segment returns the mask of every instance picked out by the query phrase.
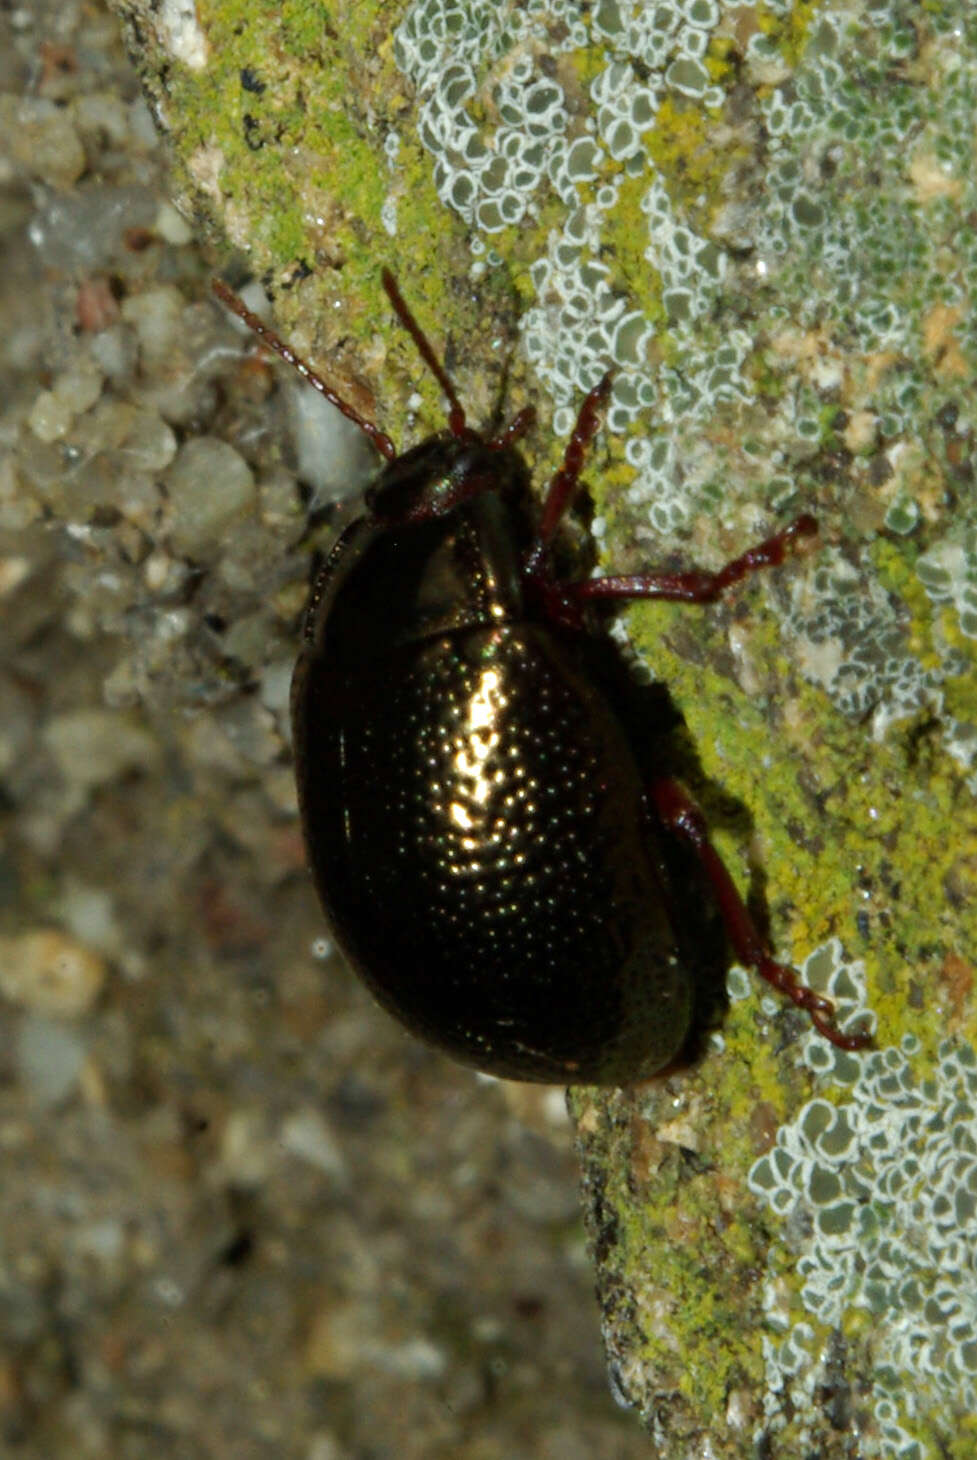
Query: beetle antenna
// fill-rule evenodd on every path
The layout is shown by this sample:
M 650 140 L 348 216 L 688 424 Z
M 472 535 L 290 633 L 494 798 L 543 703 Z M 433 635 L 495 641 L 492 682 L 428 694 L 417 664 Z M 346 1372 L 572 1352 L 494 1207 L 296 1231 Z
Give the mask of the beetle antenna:
M 212 288 L 217 297 L 249 327 L 265 345 L 291 366 L 310 384 L 348 419 L 358 426 L 387 460 L 394 460 L 398 453 L 390 437 L 346 402 L 299 356 L 268 326 L 220 279 L 213 278 Z
M 390 270 L 384 267 L 381 274 L 383 286 L 400 321 L 410 334 L 422 358 L 440 385 L 450 404 L 448 423 L 452 435 L 461 438 L 467 434 L 466 416 L 453 385 L 445 370 L 436 356 L 426 336 L 406 303 Z

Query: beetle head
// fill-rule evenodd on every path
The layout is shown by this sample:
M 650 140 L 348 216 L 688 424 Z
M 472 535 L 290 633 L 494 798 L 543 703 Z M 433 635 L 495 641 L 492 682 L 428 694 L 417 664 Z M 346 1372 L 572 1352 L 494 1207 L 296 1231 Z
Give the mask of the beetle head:
M 529 479 L 525 464 L 512 446 L 485 442 L 473 432 L 467 430 L 463 436 L 443 433 L 431 437 L 397 458 L 386 467 L 376 484 L 366 492 L 366 502 L 371 515 L 379 522 L 394 525 L 416 523 L 447 515 L 460 505 L 481 494 L 490 493 L 512 496 L 528 489 Z

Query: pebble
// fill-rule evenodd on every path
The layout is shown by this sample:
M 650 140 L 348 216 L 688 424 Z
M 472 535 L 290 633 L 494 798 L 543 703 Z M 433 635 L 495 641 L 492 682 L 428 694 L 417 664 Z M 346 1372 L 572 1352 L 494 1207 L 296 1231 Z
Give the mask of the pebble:
M 7 557 L 0 557 L 0 598 L 10 595 L 29 577 L 31 569 L 31 560 L 23 556 L 14 555 Z
M 245 461 L 231 446 L 215 437 L 200 436 L 183 443 L 165 478 L 172 513 L 171 542 L 175 551 L 192 558 L 205 556 L 218 545 L 232 522 L 257 506 L 257 493 L 253 473 Z
M 83 331 L 95 335 L 115 324 L 119 316 L 119 307 L 109 281 L 105 276 L 96 274 L 83 279 L 79 284 L 75 306 L 77 321 Z
M 116 920 L 112 897 L 102 889 L 68 878 L 58 905 L 58 915 L 65 928 L 87 948 L 110 954 L 122 950 L 124 941 Z
M 110 92 L 99 91 L 82 95 L 75 101 L 73 110 L 76 123 L 83 136 L 92 136 L 96 142 L 105 141 L 114 146 L 123 146 L 127 140 L 129 132 L 129 113 L 127 104 L 122 97 Z
M 110 381 L 127 380 L 134 371 L 137 354 L 137 338 L 132 328 L 122 324 L 114 324 L 100 330 L 90 342 L 89 351 Z
M 102 375 L 92 360 L 80 360 L 77 365 L 58 376 L 50 389 L 39 393 L 28 418 L 31 429 L 40 440 L 50 443 L 65 436 L 76 417 L 87 410 L 97 401 L 102 389 Z
M 119 444 L 119 449 L 125 452 L 128 467 L 133 471 L 158 472 L 167 467 L 175 458 L 177 451 L 177 438 L 171 427 L 156 412 L 132 406 L 125 406 L 128 416 L 123 437 Z
M 13 1003 L 44 1016 L 70 1019 L 82 1017 L 92 1008 L 105 981 L 106 965 L 102 957 L 91 948 L 57 929 L 36 929 L 25 933 L 0 938 L 0 993 Z
M 377 453 L 359 427 L 342 415 L 330 402 L 308 387 L 304 380 L 289 385 L 287 397 L 290 422 L 299 478 L 314 489 L 314 501 L 316 505 L 353 494 L 367 484 L 377 471 Z
M 49 443 L 62 438 L 67 434 L 74 418 L 74 413 L 64 400 L 59 400 L 52 390 L 44 390 L 37 396 L 28 418 L 28 423 L 35 436 L 42 441 Z
M 293 655 L 270 661 L 262 668 L 259 678 L 259 693 L 262 704 L 276 716 L 287 717 L 290 706 L 290 696 L 293 667 Z
M 181 319 L 186 303 L 184 296 L 175 285 L 162 285 L 129 297 L 123 302 L 121 311 L 124 320 L 135 328 L 138 338 L 143 367 L 148 375 L 166 370 L 177 342 L 181 327 Z
M 57 188 L 65 188 L 77 180 L 84 172 L 87 162 L 84 148 L 67 109 L 60 108 L 47 98 L 22 98 L 7 95 L 0 97 L 0 135 L 15 164 L 33 178 Z
M 273 631 L 273 622 L 266 610 L 260 609 L 254 613 L 243 615 L 232 623 L 223 640 L 223 650 L 226 655 L 255 670 L 262 668 Z
M 51 719 L 42 731 L 42 738 L 67 785 L 84 790 L 112 782 L 128 771 L 149 768 L 157 762 L 159 750 L 156 740 L 142 727 L 126 716 L 109 710 L 93 707 L 66 713 Z
M 282 1122 L 280 1136 L 282 1147 L 291 1155 L 315 1167 L 328 1176 L 345 1183 L 349 1174 L 346 1162 L 335 1136 L 319 1112 L 310 1106 L 289 1114 Z
M 24 491 L 11 453 L 0 457 L 0 531 L 18 531 L 25 528 L 40 515 L 41 507 L 31 494 Z
M 39 1104 L 49 1106 L 59 1105 L 70 1096 L 78 1082 L 87 1053 L 85 1043 L 75 1030 L 45 1018 L 30 1017 L 23 1020 L 18 1029 L 14 1045 L 15 1062 L 20 1080 Z
M 380 1343 L 381 1322 L 373 1304 L 351 1299 L 342 1299 L 322 1306 L 311 1318 L 304 1357 L 309 1372 L 321 1379 L 337 1383 L 348 1382 L 360 1371 L 366 1354 L 372 1354 Z
M 164 241 L 176 246 L 187 245 L 193 238 L 193 232 L 189 223 L 169 201 L 162 201 L 156 217 L 155 230 Z
M 394 1339 L 384 1329 L 374 1304 L 358 1298 L 350 1298 L 323 1305 L 313 1317 L 305 1354 L 306 1363 L 310 1372 L 323 1379 L 341 1382 L 355 1375 L 365 1363 L 380 1371 L 417 1382 L 434 1381 L 443 1375 L 447 1366 L 446 1351 L 421 1332 Z
M 220 1150 L 220 1163 L 221 1177 L 227 1184 L 246 1189 L 257 1189 L 267 1180 L 273 1163 L 274 1149 L 267 1137 L 265 1124 L 261 1115 L 254 1110 L 238 1109 L 229 1114 L 223 1129 Z
M 281 741 L 273 718 L 265 707 L 252 697 L 230 703 L 219 710 L 217 718 L 227 738 L 246 763 L 252 766 L 268 766 L 276 760 L 281 750 Z
M 125 263 L 124 235 L 129 228 L 151 227 L 156 215 L 157 201 L 148 189 L 133 185 L 114 186 L 95 185 L 75 193 L 53 195 L 35 215 L 29 227 L 29 238 L 36 251 L 40 267 L 55 272 L 89 274 L 100 268 L 119 271 Z

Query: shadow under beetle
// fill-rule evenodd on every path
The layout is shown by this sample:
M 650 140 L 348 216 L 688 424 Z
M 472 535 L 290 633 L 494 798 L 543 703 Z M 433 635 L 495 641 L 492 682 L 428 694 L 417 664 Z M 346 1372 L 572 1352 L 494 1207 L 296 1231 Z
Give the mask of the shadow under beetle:
M 515 445 L 534 420 L 528 409 L 493 436 L 469 428 L 455 389 L 388 271 L 382 281 L 394 309 L 450 403 L 447 427 L 399 456 L 390 438 L 346 403 L 218 280 L 215 293 L 270 347 L 364 431 L 388 462 L 366 494 L 366 512 L 341 534 L 315 581 L 291 691 L 298 790 L 308 855 L 326 918 L 345 957 L 375 995 L 409 1030 L 455 1058 L 497 1076 L 529 1081 L 626 1084 L 646 1079 L 678 1055 L 690 1027 L 694 978 L 683 950 L 687 889 L 670 882 L 665 843 L 674 836 L 691 847 L 712 891 L 735 955 L 803 1009 L 824 1036 L 845 1050 L 863 1047 L 870 1036 L 837 1029 L 831 1002 L 801 984 L 792 968 L 775 961 L 707 835 L 703 815 L 663 765 L 650 770 L 606 667 L 614 647 L 591 609 L 596 602 L 652 597 L 707 603 L 758 568 L 779 564 L 796 541 L 817 531 L 805 515 L 718 570 L 563 580 L 553 561 L 554 537 L 573 496 L 612 381 L 610 372 L 585 396 L 562 462 L 537 513 L 526 466 Z

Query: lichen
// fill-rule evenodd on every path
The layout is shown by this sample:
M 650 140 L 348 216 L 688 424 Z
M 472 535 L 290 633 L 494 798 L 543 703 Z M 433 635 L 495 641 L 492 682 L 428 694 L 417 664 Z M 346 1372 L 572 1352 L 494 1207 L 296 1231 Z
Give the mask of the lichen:
M 722 251 L 676 215 L 668 182 L 681 197 L 714 191 L 729 167 L 710 138 L 709 112 L 724 96 L 702 62 L 721 12 L 714 0 L 650 9 L 626 3 L 599 5 L 591 15 L 571 3 L 511 7 L 418 0 L 396 33 L 396 55 L 421 98 L 419 134 L 432 155 L 438 196 L 475 230 L 477 244 L 518 225 L 531 233 L 554 190 L 564 208 L 560 223 L 546 231 L 528 265 L 535 301 L 522 317 L 522 349 L 557 406 L 553 426 L 558 437 L 570 430 L 575 404 L 612 361 L 619 367 L 608 423 L 617 431 L 646 416 L 658 400 L 658 383 L 649 358 L 661 309 L 683 325 L 682 345 L 691 345 L 691 325 L 707 311 L 724 272 Z M 627 297 L 620 273 L 600 260 L 606 239 L 621 234 L 643 239 L 646 278 L 659 280 L 657 298 Z M 677 368 L 703 397 L 726 389 L 738 358 L 735 344 L 726 358 L 676 359 Z M 640 461 L 637 476 L 654 493 L 659 477 Z M 643 179 L 636 197 L 628 179 Z
M 906 539 L 929 517 L 933 531 L 919 569 L 934 602 L 953 601 L 963 636 L 977 634 L 977 557 L 973 527 L 936 524 L 924 466 L 969 436 L 975 408 L 968 389 L 977 360 L 972 336 L 960 329 L 977 277 L 975 238 L 960 222 L 977 204 L 977 181 L 969 154 L 977 23 L 959 4 L 922 18 L 909 4 L 820 5 L 778 2 L 758 6 L 743 60 L 767 140 L 762 198 L 727 201 L 735 175 L 745 167 L 749 138 L 721 113 L 729 70 L 706 65 L 716 48 L 728 59 L 734 9 L 711 0 L 646 7 L 620 0 L 580 9 L 568 3 L 502 7 L 486 0 L 415 0 L 396 34 L 396 59 L 421 96 L 419 135 L 432 156 L 438 195 L 472 228 L 477 248 L 509 226 L 522 229 L 505 249 L 524 258 L 532 291 L 521 321 L 522 349 L 555 404 L 554 433 L 566 435 L 579 397 L 611 362 L 618 368 L 608 426 L 625 435 L 634 531 L 674 537 L 715 504 L 760 492 L 756 464 L 742 448 L 720 451 L 715 421 L 773 409 L 760 429 L 778 448 L 785 474 L 765 494 L 797 497 L 825 457 L 850 444 L 864 456 L 853 483 L 864 491 L 870 471 L 883 485 L 886 527 Z M 963 672 L 961 653 L 951 646 L 935 663 L 918 660 L 907 610 L 859 574 L 840 556 L 825 564 L 793 623 L 819 680 L 846 715 L 872 714 L 876 734 L 928 707 L 940 710 L 942 683 Z M 747 329 L 729 318 L 730 241 L 750 249 L 755 319 Z M 953 409 L 953 423 L 919 441 L 920 422 Z M 555 190 L 565 210 L 556 226 L 538 227 Z M 925 43 L 928 77 L 923 85 L 909 63 Z M 771 343 L 758 373 L 754 347 Z M 969 738 L 972 726 L 952 730 L 958 745 Z M 633 430 L 651 417 L 654 432 Z
M 798 1393 L 812 1398 L 824 1384 L 825 1336 L 833 1330 L 868 1335 L 873 1405 L 879 1436 L 863 1453 L 922 1460 L 920 1420 L 977 1411 L 977 1278 L 974 1237 L 977 1232 L 977 1052 L 963 1039 L 943 1039 L 932 1061 L 920 1062 L 920 1040 L 907 1033 L 898 1044 L 863 1055 L 848 1055 L 808 1036 L 805 1062 L 821 1079 L 822 1090 L 779 1129 L 774 1148 L 751 1166 L 749 1186 L 775 1214 L 806 1234 L 796 1265 L 801 1313 L 794 1309 L 779 1253 L 770 1264 L 765 1296 L 767 1389 L 764 1422 L 775 1431 L 787 1423 L 787 1404 L 796 1406 Z M 856 1005 L 864 995 L 863 968 L 846 960 L 835 939 L 809 958 L 804 973 L 812 983 L 836 993 L 845 988 Z M 803 1431 L 792 1440 L 803 1446 Z

